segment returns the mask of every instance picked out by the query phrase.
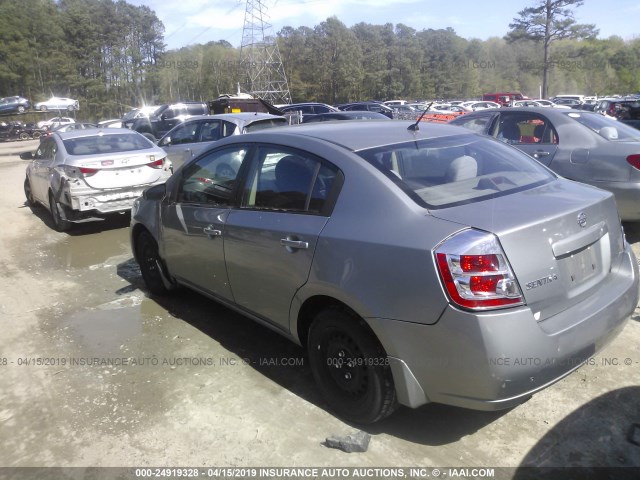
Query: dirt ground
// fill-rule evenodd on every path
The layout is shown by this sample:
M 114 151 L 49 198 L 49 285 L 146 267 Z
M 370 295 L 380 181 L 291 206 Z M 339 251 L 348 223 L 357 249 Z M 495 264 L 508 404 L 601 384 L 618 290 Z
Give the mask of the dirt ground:
M 352 434 L 361 428 L 343 423 L 327 411 L 317 391 L 303 351 L 276 334 L 196 294 L 183 290 L 167 300 L 148 296 L 130 250 L 126 215 L 104 222 L 82 224 L 70 233 L 55 233 L 45 208 L 32 210 L 24 203 L 23 184 L 26 164 L 16 153 L 36 148 L 36 141 L 0 144 L 0 445 L 0 467 L 120 467 L 149 466 L 214 467 L 512 467 L 509 476 L 520 466 L 640 466 L 640 447 L 627 440 L 633 423 L 640 423 L 640 309 L 636 311 L 620 336 L 588 364 L 520 406 L 507 411 L 487 413 L 431 404 L 415 410 L 402 408 L 391 417 L 364 430 L 372 436 L 367 453 L 347 453 L 322 445 L 328 436 Z M 627 237 L 640 254 L 640 226 L 626 224 Z M 22 477 L 12 469 L 0 469 L 0 476 Z

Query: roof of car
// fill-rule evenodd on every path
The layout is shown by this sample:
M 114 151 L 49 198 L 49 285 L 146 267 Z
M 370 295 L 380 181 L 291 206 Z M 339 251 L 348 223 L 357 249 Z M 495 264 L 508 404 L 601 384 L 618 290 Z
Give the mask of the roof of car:
M 127 134 L 138 133 L 132 130 L 124 128 L 90 128 L 88 129 L 84 129 L 76 130 L 65 132 L 54 132 L 54 134 L 58 136 L 63 140 L 71 139 L 74 138 L 87 137 L 99 135 L 106 135 Z
M 199 120 L 215 119 L 228 120 L 236 120 L 244 122 L 250 122 L 251 120 L 262 119 L 285 119 L 282 116 L 259 112 L 240 112 L 236 113 L 217 114 L 209 115 L 195 115 L 188 118 L 185 122 L 191 122 Z
M 426 122 L 420 122 L 418 131 L 409 131 L 408 127 L 417 122 L 407 121 L 373 121 L 329 122 L 312 123 L 274 129 L 269 129 L 268 133 L 260 132 L 248 134 L 254 136 L 268 136 L 269 140 L 276 143 L 281 139 L 302 136 L 317 139 L 336 144 L 353 151 L 409 141 L 457 135 L 463 135 L 474 134 L 467 129 L 451 125 Z

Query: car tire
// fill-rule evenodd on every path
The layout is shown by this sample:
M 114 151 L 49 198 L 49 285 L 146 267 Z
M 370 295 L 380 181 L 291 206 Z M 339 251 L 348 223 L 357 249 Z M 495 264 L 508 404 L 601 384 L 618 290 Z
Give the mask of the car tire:
M 17 108 L 17 112 L 21 114 L 25 112 L 25 107 L 21 105 L 20 104 Z
M 33 195 L 31 186 L 30 181 L 28 177 L 26 177 L 24 183 L 24 191 L 26 199 L 26 202 L 29 207 L 31 207 L 35 206 L 35 199 Z
M 398 407 L 396 393 L 387 355 L 382 346 L 366 324 L 362 319 L 341 309 L 331 308 L 322 311 L 316 316 L 309 330 L 307 348 L 311 368 L 314 378 L 331 410 L 345 420 L 359 424 L 370 424 L 390 415 Z
M 41 135 L 41 133 L 39 132 L 33 132 L 32 134 L 32 138 L 35 139 L 39 139 Z
M 66 219 L 65 213 L 62 207 L 59 202 L 55 201 L 54 195 L 50 191 L 49 196 L 49 208 L 51 213 L 54 229 L 59 232 L 63 232 L 68 231 L 71 227 L 73 223 Z
M 74 106 L 71 105 L 67 107 L 67 111 L 69 112 L 73 112 L 74 110 Z
M 148 231 L 145 230 L 137 235 L 135 246 L 136 250 L 136 256 L 138 260 L 143 279 L 149 291 L 153 294 L 161 296 L 165 296 L 169 294 L 169 290 L 166 288 L 162 278 L 161 270 L 162 260 L 159 255 L 158 246 L 155 240 Z
M 39 110 L 43 112 L 46 112 L 47 111 L 47 107 L 44 105 L 43 105 L 39 107 Z
M 19 139 L 22 140 L 27 140 L 29 139 L 29 135 L 25 132 L 21 132 L 19 135 Z

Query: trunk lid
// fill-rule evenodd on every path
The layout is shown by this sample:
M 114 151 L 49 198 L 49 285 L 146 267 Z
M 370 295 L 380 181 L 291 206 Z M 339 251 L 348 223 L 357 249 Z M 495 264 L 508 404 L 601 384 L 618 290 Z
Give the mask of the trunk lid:
M 558 180 L 542 186 L 495 199 L 431 211 L 433 216 L 489 232 L 497 236 L 516 277 L 527 304 L 538 321 L 542 321 L 574 305 L 595 292 L 599 284 L 609 275 L 612 265 L 623 251 L 623 236 L 613 195 L 608 192 L 565 180 Z
M 163 174 L 164 160 L 157 155 L 146 153 L 141 153 L 124 152 L 124 153 L 96 155 L 89 157 L 75 157 L 68 167 L 76 169 L 76 173 L 86 182 L 89 187 L 96 189 L 108 189 L 141 186 L 157 182 Z

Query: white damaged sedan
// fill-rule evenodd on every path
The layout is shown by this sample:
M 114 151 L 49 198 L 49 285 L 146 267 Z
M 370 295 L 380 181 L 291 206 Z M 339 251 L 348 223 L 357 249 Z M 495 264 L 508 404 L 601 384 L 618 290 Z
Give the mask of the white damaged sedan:
M 27 167 L 24 188 L 27 202 L 30 206 L 40 203 L 50 210 L 55 230 L 66 231 L 76 222 L 102 218 L 106 215 L 130 210 L 135 199 L 140 196 L 143 190 L 151 186 L 164 183 L 171 174 L 171 164 L 164 151 L 136 132 L 126 129 L 89 129 L 54 134 L 40 143 L 36 152 L 21 153 L 21 158 L 32 160 Z

